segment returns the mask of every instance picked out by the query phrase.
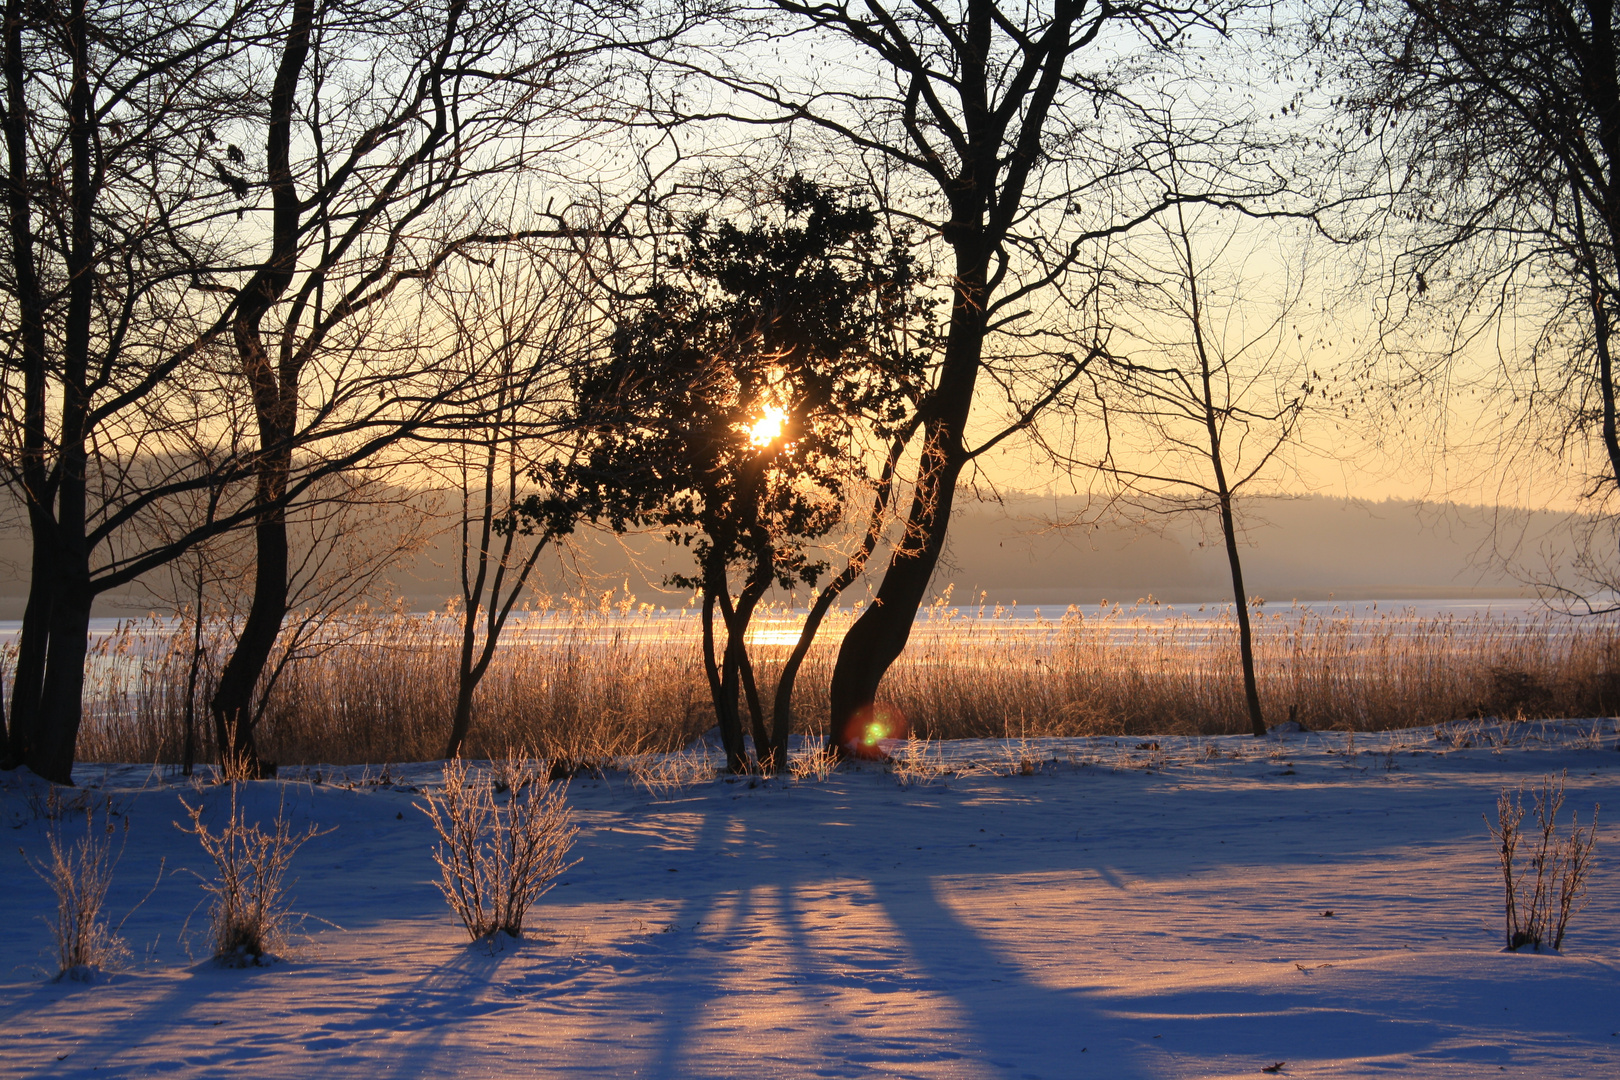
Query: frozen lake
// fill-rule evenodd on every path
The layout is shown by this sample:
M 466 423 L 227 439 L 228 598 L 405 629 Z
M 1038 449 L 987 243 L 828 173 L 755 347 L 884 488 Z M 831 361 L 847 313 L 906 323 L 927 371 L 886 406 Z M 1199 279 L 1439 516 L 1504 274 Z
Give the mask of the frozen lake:
M 1074 605 L 1064 608 L 1021 605 L 934 605 L 919 612 L 913 635 L 961 631 L 966 626 L 994 632 L 1043 634 L 1058 631 L 1066 618 L 1124 633 L 1174 623 L 1219 626 L 1232 620 L 1230 604 L 1189 605 L 1135 603 Z M 1417 624 L 1438 619 L 1546 620 L 1575 629 L 1592 623 L 1592 618 L 1557 614 L 1536 600 L 1308 601 L 1268 603 L 1254 609 L 1255 627 L 1296 622 L 1302 618 L 1341 619 L 1367 624 Z M 567 612 L 513 613 L 507 632 L 513 640 L 546 641 L 576 637 L 649 636 L 696 636 L 701 628 L 696 608 L 644 608 L 640 611 L 576 614 Z M 751 641 L 762 645 L 792 644 L 807 612 L 800 608 L 761 609 L 752 622 Z M 96 618 L 89 624 L 93 642 L 132 631 L 136 637 L 161 638 L 176 624 L 173 620 Z M 830 612 L 821 632 L 824 640 L 856 614 L 847 607 Z M 13 647 L 21 626 L 18 620 L 0 620 L 0 648 Z M 441 622 L 447 631 L 458 631 L 459 623 L 438 613 L 419 613 L 412 617 Z

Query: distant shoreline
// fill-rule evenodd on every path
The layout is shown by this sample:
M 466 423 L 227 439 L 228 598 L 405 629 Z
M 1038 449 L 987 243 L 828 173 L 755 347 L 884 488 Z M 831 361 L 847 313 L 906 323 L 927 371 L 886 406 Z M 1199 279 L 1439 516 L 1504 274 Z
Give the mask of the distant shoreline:
M 1207 600 L 1160 597 L 1099 598 L 1082 602 L 1068 600 L 1053 590 L 1040 599 L 1024 589 L 1024 598 L 959 601 L 954 594 L 949 603 L 926 605 L 918 612 L 917 623 L 926 624 L 941 612 L 951 612 L 957 620 L 998 617 L 1015 623 L 1035 620 L 1058 622 L 1073 608 L 1085 619 L 1126 617 L 1126 622 L 1153 622 L 1161 618 L 1205 615 L 1213 618 L 1230 605 L 1230 599 L 1222 597 Z M 1259 598 L 1262 614 L 1283 615 L 1300 606 L 1325 615 L 1339 611 L 1362 619 L 1409 610 L 1418 619 L 1429 619 L 1447 615 L 1466 616 L 1489 613 L 1509 618 L 1537 614 L 1547 610 L 1537 597 L 1503 590 L 1413 590 L 1423 595 L 1360 594 L 1362 590 L 1335 591 L 1333 595 Z M 170 617 L 147 609 L 95 613 L 89 626 L 93 634 L 107 634 L 126 621 L 154 617 L 166 622 Z M 806 608 L 764 607 L 755 617 L 756 630 L 767 626 L 801 622 Z M 655 620 L 698 618 L 696 607 L 667 604 L 650 612 Z M 20 632 L 20 619 L 0 613 L 0 642 Z M 565 619 L 569 609 L 557 608 L 533 613 L 548 621 Z M 649 612 L 633 611 L 624 615 L 610 611 L 607 619 L 646 620 Z M 412 617 L 443 615 L 443 608 L 406 611 Z M 513 629 L 523 625 L 524 613 L 514 612 Z M 839 634 L 831 621 L 824 629 L 823 636 Z

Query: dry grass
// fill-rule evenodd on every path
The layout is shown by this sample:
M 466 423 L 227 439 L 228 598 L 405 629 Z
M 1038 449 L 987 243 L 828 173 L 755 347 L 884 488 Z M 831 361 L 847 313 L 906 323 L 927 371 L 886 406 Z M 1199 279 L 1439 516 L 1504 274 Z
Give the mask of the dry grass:
M 689 788 L 712 782 L 721 774 L 723 759 L 713 758 L 702 748 L 667 754 L 637 755 L 623 759 L 622 764 L 633 781 L 655 799 L 666 798 Z
M 906 653 L 885 681 L 883 695 L 924 739 L 1115 735 L 1213 735 L 1247 731 L 1233 619 L 1225 616 L 1114 607 L 1099 615 L 1031 621 L 997 610 L 962 611 L 936 606 L 919 622 Z M 1417 618 L 1395 609 L 1368 619 L 1292 608 L 1261 613 L 1256 630 L 1261 699 L 1268 718 L 1283 720 L 1292 708 L 1309 729 L 1383 730 L 1492 716 L 1507 719 L 1610 715 L 1620 710 L 1620 623 L 1610 620 L 1571 621 L 1557 616 Z M 583 763 L 677 750 L 713 724 L 693 618 L 656 617 L 645 611 L 536 613 L 509 631 L 477 696 L 467 757 L 496 757 L 509 745 L 527 745 L 567 774 Z M 338 620 L 277 683 L 258 737 L 265 758 L 289 764 L 431 760 L 441 751 L 453 704 L 457 623 L 447 617 L 375 612 Z M 131 625 L 98 642 L 79 754 L 83 760 L 176 761 L 181 745 L 189 635 L 162 624 Z M 826 725 L 826 687 L 842 631 L 852 615 L 831 616 L 796 685 L 795 732 L 812 735 Z M 781 612 L 758 617 L 755 652 L 762 693 L 768 701 L 794 627 Z M 198 694 L 204 703 L 221 660 L 216 640 Z M 203 724 L 201 748 L 205 759 L 212 740 Z
M 896 747 L 890 754 L 892 774 L 900 787 L 925 786 L 945 776 L 949 771 L 943 760 L 943 755 L 937 744 L 912 736 Z
M 788 764 L 790 775 L 797 780 L 825 781 L 835 770 L 838 760 L 822 740 L 807 740 L 803 745 L 790 751 Z
M 1101 618 L 1066 617 L 1046 623 L 1044 633 L 1012 630 L 1010 620 L 982 614 L 965 618 L 941 614 L 924 623 L 884 687 L 921 735 L 933 738 L 1088 735 L 1206 735 L 1240 733 L 1247 729 L 1234 621 L 1227 613 L 1210 622 L 1187 615 L 1143 619 L 1137 610 L 1113 607 Z M 1510 719 L 1602 715 L 1620 709 L 1620 626 L 1611 621 L 1572 622 L 1559 616 L 1416 618 L 1395 610 L 1371 619 L 1292 608 L 1256 619 L 1257 662 L 1263 708 L 1273 723 L 1297 709 L 1297 718 L 1310 729 L 1384 730 L 1487 715 Z
M 532 746 L 562 775 L 610 757 L 676 750 L 713 724 L 695 640 L 673 638 L 647 619 L 589 614 L 532 615 L 525 626 L 510 629 L 478 691 L 466 757 L 494 758 L 513 745 Z M 327 641 L 314 641 L 307 656 L 290 665 L 276 685 L 256 735 L 262 755 L 267 759 L 289 764 L 435 760 L 442 751 L 454 705 L 459 625 L 453 618 L 393 613 L 368 613 L 330 622 Z M 178 761 L 183 739 L 185 674 L 190 658 L 189 637 L 157 622 L 126 625 L 96 645 L 79 748 L 80 760 Z M 199 680 L 197 713 L 203 716 L 223 659 L 223 643 L 217 641 Z M 200 760 L 213 757 L 213 732 L 203 723 L 198 730 Z

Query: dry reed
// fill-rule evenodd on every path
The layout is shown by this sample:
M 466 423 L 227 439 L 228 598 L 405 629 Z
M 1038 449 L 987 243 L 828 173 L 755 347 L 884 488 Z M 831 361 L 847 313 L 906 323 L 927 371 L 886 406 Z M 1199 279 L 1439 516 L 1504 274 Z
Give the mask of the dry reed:
M 882 694 L 924 739 L 1098 735 L 1216 735 L 1248 728 L 1232 615 L 1112 607 L 1097 615 L 1022 620 L 1001 609 L 966 611 L 937 605 L 920 619 L 908 648 L 885 681 Z M 1407 611 L 1355 614 L 1297 607 L 1257 612 L 1257 656 L 1262 704 L 1273 723 L 1293 713 L 1309 729 L 1384 730 L 1488 716 L 1531 719 L 1613 714 L 1620 706 L 1620 622 L 1543 614 L 1418 617 Z M 658 614 L 643 610 L 531 613 L 509 631 L 476 697 L 468 757 L 498 756 L 509 745 L 525 745 L 552 762 L 581 762 L 678 749 L 713 724 L 693 617 Z M 266 758 L 289 764 L 429 760 L 441 752 L 453 707 L 458 621 L 446 615 L 371 612 L 330 620 L 326 638 L 288 668 L 272 692 L 258 738 Z M 79 754 L 83 760 L 179 760 L 190 633 L 168 622 L 127 624 L 97 643 Z M 826 726 L 826 690 L 839 640 L 854 613 L 831 615 L 797 682 L 794 731 L 812 735 Z M 757 619 L 753 655 L 766 701 L 797 627 L 786 612 L 767 612 Z M 222 634 L 214 628 L 197 689 L 200 716 L 222 658 Z M 198 725 L 203 754 L 212 745 L 205 725 Z

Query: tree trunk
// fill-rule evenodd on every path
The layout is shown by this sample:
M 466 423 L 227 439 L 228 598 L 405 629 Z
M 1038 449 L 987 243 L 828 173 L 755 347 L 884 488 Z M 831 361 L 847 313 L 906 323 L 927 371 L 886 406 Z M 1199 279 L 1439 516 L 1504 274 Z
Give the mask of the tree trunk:
M 18 343 L 23 371 L 23 441 L 19 464 L 29 516 L 32 547 L 30 589 L 22 623 L 13 678 L 9 733 L 0 764 L 9 769 L 21 763 L 36 737 L 56 582 L 53 556 L 57 541 L 46 467 L 46 404 L 47 366 L 43 300 L 35 261 L 30 205 L 27 73 L 22 46 L 25 0 L 6 0 L 4 15 L 4 75 L 6 83 L 5 115 L 7 228 L 13 276 L 18 305 Z
M 55 524 L 43 508 L 30 507 L 32 550 L 30 586 L 19 635 L 17 660 L 13 673 L 8 744 L 6 750 L 5 767 L 10 768 L 22 763 L 38 736 L 41 701 L 52 615 L 59 584 L 54 557 Z
M 274 773 L 260 762 L 254 729 L 253 695 L 271 654 L 287 610 L 288 544 L 284 511 L 278 508 L 266 512 L 255 529 L 256 551 L 254 599 L 235 648 L 220 677 L 211 705 L 220 765 L 243 769 L 248 777 Z
M 486 615 L 485 639 L 475 662 L 474 653 L 476 645 L 473 620 L 479 607 L 476 601 L 470 601 L 467 610 L 459 672 L 457 701 L 446 758 L 456 758 L 469 733 L 472 700 L 491 663 L 501 635 L 512 610 L 523 591 L 541 552 L 550 539 L 550 534 L 543 535 L 525 559 L 516 569 L 514 578 L 503 601 L 500 594 L 512 545 L 512 534 L 508 533 L 490 592 Z M 468 589 L 469 596 L 483 596 L 484 570 L 480 568 L 476 593 Z
M 199 586 L 197 607 L 194 613 L 193 641 L 187 676 L 182 751 L 182 775 L 189 778 L 193 775 L 196 758 L 196 698 L 197 682 L 202 654 L 202 621 L 201 608 L 202 590 Z
M 745 634 L 753 611 L 769 586 L 769 566 L 768 562 L 745 586 L 733 611 L 728 595 L 721 597 L 721 610 L 727 626 L 727 642 L 724 656 L 725 672 L 722 682 L 723 694 L 726 678 L 731 679 L 733 688 L 728 699 L 737 713 L 736 721 L 740 740 L 741 726 L 740 707 L 736 705 L 736 688 L 739 683 L 749 709 L 750 731 L 754 743 L 755 759 L 761 769 L 765 768 L 769 752 L 770 739 L 765 724 L 763 711 L 746 648 Z
M 736 773 L 746 772 L 746 753 L 742 741 L 740 725 L 735 722 L 736 684 L 731 688 L 732 721 L 728 723 L 725 707 L 725 680 L 722 675 L 715 648 L 714 614 L 717 601 L 716 592 L 711 588 L 705 588 L 701 614 L 705 670 L 729 772 Z
M 492 533 L 494 485 L 497 453 L 496 441 L 493 436 L 485 450 L 481 508 L 475 573 L 469 578 L 468 561 L 472 554 L 471 533 L 472 522 L 467 491 L 467 473 L 464 466 L 462 474 L 462 514 L 461 523 L 462 639 L 459 657 L 457 698 L 445 754 L 446 761 L 458 757 L 469 728 L 472 699 L 491 650 L 485 649 L 485 664 L 475 664 L 476 628 L 489 567 L 489 545 Z M 492 616 L 494 603 L 499 596 L 491 596 Z
M 70 786 L 76 751 L 76 740 L 82 717 L 82 700 L 91 600 L 87 562 L 73 559 L 76 564 L 61 575 L 51 618 L 48 654 L 39 705 L 40 720 L 22 763 L 38 775 L 54 783 Z
M 987 259 L 982 255 L 964 252 L 965 242 L 958 247 L 956 287 L 946 352 L 938 383 L 924 404 L 924 444 L 905 530 L 874 599 L 844 636 L 831 680 L 829 746 L 834 753 L 878 757 L 874 742 L 862 729 L 870 721 L 878 687 L 884 675 L 903 650 L 943 547 L 958 478 L 968 459 L 963 435 L 973 398 L 986 329 L 985 314 Z
M 447 761 L 458 757 L 469 730 L 472 700 L 477 683 L 470 669 L 463 669 L 459 678 L 455 708 L 452 720 L 451 731 L 444 756 Z
M 910 433 L 909 429 L 892 444 L 885 462 L 874 497 L 874 503 L 862 543 L 841 572 L 823 588 L 808 613 L 797 642 L 783 666 L 777 686 L 774 700 L 769 764 L 762 762 L 770 773 L 786 767 L 792 716 L 792 699 L 798 673 L 826 614 L 839 595 L 861 574 L 881 537 L 893 488 L 894 473 Z
M 80 723 L 91 592 L 86 527 L 86 425 L 89 407 L 87 381 L 94 296 L 92 210 L 97 193 L 92 182 L 92 107 L 88 68 L 89 37 L 84 0 L 74 0 L 65 28 L 73 76 L 69 98 L 70 232 L 67 256 L 68 301 L 60 363 L 61 388 L 53 561 L 55 580 L 48 618 L 45 666 L 35 718 L 25 721 L 31 740 L 23 760 L 29 768 L 50 781 L 69 785 Z
M 69 326 L 82 328 L 82 338 L 69 334 L 69 347 L 64 350 L 64 389 L 60 476 L 58 490 L 57 544 L 51 560 L 54 580 L 49 614 L 45 663 L 35 720 L 24 763 L 39 776 L 58 784 L 70 785 L 78 732 L 82 718 L 82 696 L 92 593 L 85 527 L 87 458 L 82 434 L 86 403 L 82 392 L 88 351 L 89 273 L 81 269 L 70 302 Z M 88 236 L 81 239 L 88 250 Z
M 253 697 L 288 609 L 288 542 L 285 508 L 280 504 L 288 489 L 299 392 L 298 358 L 292 357 L 278 370 L 264 343 L 260 323 L 292 282 L 299 242 L 300 205 L 291 170 L 291 129 L 297 86 L 310 46 L 314 0 L 295 0 L 271 95 L 266 140 L 267 185 L 273 194 L 270 256 L 242 289 L 241 304 L 232 329 L 242 370 L 252 394 L 259 431 L 260 451 L 256 496 L 262 508 L 255 526 L 256 565 L 253 601 L 236 648 L 221 677 L 212 706 L 223 765 L 227 754 L 253 776 L 261 772 L 253 729 Z
M 783 666 L 776 689 L 773 705 L 772 729 L 768 763 L 762 759 L 762 766 L 773 773 L 786 767 L 792 716 L 792 698 L 798 673 L 826 614 L 837 597 L 859 573 L 858 567 L 851 573 L 842 574 L 821 591 L 809 612 L 797 642 Z
M 734 619 L 723 569 L 716 585 L 713 573 L 705 575 L 708 585 L 705 590 L 705 611 L 710 614 L 710 622 L 706 628 L 705 645 L 710 652 L 706 663 L 711 673 L 710 682 L 713 705 L 727 759 L 727 771 L 734 774 L 746 773 L 749 769 L 747 749 L 741 717 L 739 668 L 735 662 L 732 626 Z M 716 652 L 712 613 L 717 605 L 720 611 L 722 625 L 726 633 L 724 646 Z
M 862 757 L 880 756 L 874 741 L 885 733 L 862 731 L 871 722 L 877 689 L 884 675 L 903 650 L 940 554 L 957 478 L 963 463 L 954 455 L 931 446 L 924 451 L 925 458 L 934 458 L 919 480 L 907 524 L 908 537 L 894 555 L 874 599 L 847 632 L 842 643 L 831 680 L 829 744 L 834 753 Z M 928 430 L 930 439 L 951 437 L 931 423 Z
M 1221 482 L 1220 508 L 1226 550 L 1230 569 L 1239 630 L 1239 644 L 1246 703 L 1251 723 L 1251 734 L 1257 737 L 1264 737 L 1266 730 L 1257 689 L 1250 617 L 1242 572 L 1230 495 L 1225 489 L 1224 475 Z

